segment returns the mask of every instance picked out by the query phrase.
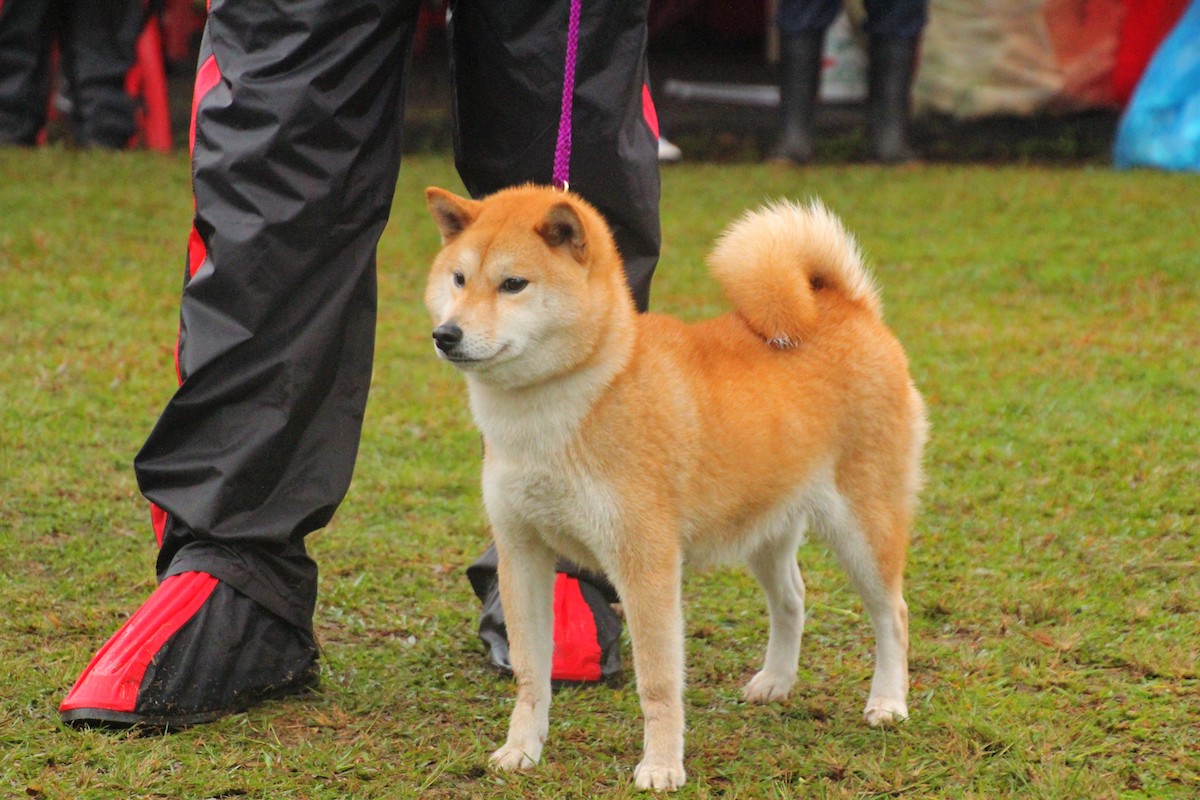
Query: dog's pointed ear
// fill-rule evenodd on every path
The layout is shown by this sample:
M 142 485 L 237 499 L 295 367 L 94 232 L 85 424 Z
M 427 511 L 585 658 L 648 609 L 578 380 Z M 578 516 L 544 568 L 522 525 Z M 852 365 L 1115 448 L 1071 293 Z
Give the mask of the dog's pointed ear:
M 480 203 L 474 200 L 460 197 L 446 190 L 435 187 L 430 187 L 425 190 L 427 204 L 435 223 L 440 230 L 443 245 L 450 242 L 477 217 Z
M 573 206 L 565 201 L 556 204 L 548 211 L 545 217 L 535 230 L 551 248 L 567 248 L 574 259 L 581 264 L 585 263 L 587 255 L 587 240 L 583 221 Z

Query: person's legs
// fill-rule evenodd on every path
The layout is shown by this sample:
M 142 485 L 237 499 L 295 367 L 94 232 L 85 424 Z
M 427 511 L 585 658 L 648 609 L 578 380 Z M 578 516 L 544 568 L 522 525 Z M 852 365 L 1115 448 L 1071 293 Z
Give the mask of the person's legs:
M 551 183 L 562 98 L 564 60 L 567 42 L 568 2 L 525 2 L 500 6 L 478 0 L 458 0 L 451 19 L 452 65 L 455 87 L 456 163 L 467 190 L 476 197 L 524 182 Z M 648 307 L 650 283 L 660 250 L 659 204 L 660 190 L 656 140 L 643 113 L 643 87 L 646 81 L 646 5 L 643 1 L 584 2 L 580 24 L 574 100 L 570 188 L 597 207 L 612 227 L 635 300 L 641 311 Z
M 781 0 L 776 15 L 775 23 L 781 35 L 785 37 L 802 33 L 825 32 L 833 23 L 843 8 L 842 0 Z
M 45 124 L 51 83 L 50 74 L 50 55 L 56 27 L 55 19 L 60 10 L 52 0 L 0 0 L 0 144 L 35 145 L 40 131 Z
M 871 147 L 874 158 L 886 163 L 903 163 L 916 157 L 908 141 L 908 127 L 911 85 L 915 69 L 920 36 L 927 20 L 928 0 L 867 0 L 868 68 L 868 107 Z
M 457 168 L 469 192 L 477 197 L 526 182 L 548 184 L 552 181 L 563 91 L 569 3 L 562 1 L 547 4 L 536 0 L 500 7 L 478 0 L 458 0 L 450 25 L 455 92 L 455 149 Z M 658 143 L 646 109 L 646 3 L 606 0 L 582 4 L 573 110 L 570 188 L 596 206 L 611 225 L 637 308 L 645 312 L 660 249 Z M 598 656 L 599 679 L 619 672 L 619 620 L 607 604 L 616 594 L 604 576 L 580 571 L 577 566 L 561 560 L 556 569 L 578 583 L 582 591 L 555 600 L 559 614 L 573 614 L 589 622 L 579 630 L 595 630 L 600 641 L 586 643 Z M 474 565 L 477 589 L 484 603 L 479 630 L 494 663 L 508 670 L 508 651 L 503 612 L 493 577 L 489 583 L 478 575 L 495 576 L 494 553 L 491 549 Z M 569 679 L 556 662 L 554 678 Z
M 160 588 L 98 654 L 62 705 L 63 717 L 73 724 L 179 725 L 225 713 L 263 698 L 310 684 L 316 653 L 312 629 L 317 574 L 302 537 L 328 522 L 350 483 L 371 375 L 376 301 L 375 249 L 390 209 L 400 159 L 403 71 L 415 24 L 418 0 L 312 0 L 290 4 L 285 15 L 273 3 L 213 2 L 203 42 L 194 104 L 193 165 L 196 212 L 188 253 L 177 356 L 180 384 L 134 463 L 140 488 L 154 506 Z M 153 670 L 124 654 L 150 651 Z M 184 697 L 169 695 L 186 685 L 200 688 Z M 184 683 L 166 672 L 195 678 Z
M 867 15 L 865 25 L 866 33 L 870 36 L 878 36 L 905 39 L 916 39 L 921 35 L 928 19 L 928 0 L 864 0 Z
M 125 147 L 136 131 L 134 116 L 136 102 L 125 90 L 126 77 L 136 60 L 136 43 L 146 18 L 142 0 L 70 0 L 64 15 L 64 28 L 60 43 L 63 71 L 69 84 L 74 105 L 72 114 L 77 142 L 84 146 L 96 146 L 119 149 Z
M 780 88 L 780 139 L 769 155 L 770 160 L 803 164 L 809 162 L 814 155 L 815 122 L 822 65 L 825 34 L 841 9 L 841 0 L 782 0 L 776 18 L 776 24 L 780 39 L 779 84 Z

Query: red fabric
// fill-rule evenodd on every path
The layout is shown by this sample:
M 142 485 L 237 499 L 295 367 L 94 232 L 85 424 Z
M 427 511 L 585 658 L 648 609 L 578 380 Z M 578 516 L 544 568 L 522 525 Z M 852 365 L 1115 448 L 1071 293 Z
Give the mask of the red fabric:
M 554 594 L 554 650 L 551 676 L 553 680 L 560 680 L 580 682 L 601 680 L 601 654 L 595 622 L 591 609 L 582 595 L 578 579 L 559 572 L 556 579 Z
M 207 257 L 206 247 L 194 225 L 189 236 L 188 247 L 188 259 L 189 277 L 194 276 Z
M 165 511 L 155 504 L 151 503 L 151 521 L 158 545 L 161 548 L 167 521 L 167 515 Z
M 210 55 L 198 68 L 194 88 L 189 129 L 189 153 L 194 153 L 198 107 L 201 99 L 219 83 L 222 76 L 214 55 Z M 202 238 L 193 225 L 190 233 L 187 248 L 187 261 L 189 278 L 195 275 L 207 257 L 207 250 Z M 179 342 L 177 337 L 174 355 L 177 380 L 182 383 L 182 375 L 179 363 Z
M 1111 106 L 1115 104 L 1111 74 L 1112 55 L 1117 45 L 1121 18 L 1124 13 L 1123 0 L 1044 0 L 1041 11 L 1047 34 L 1062 82 L 1058 92 L 1067 103 L 1084 108 Z
M 194 35 L 204 27 L 205 12 L 196 8 L 193 0 L 165 0 L 162 7 L 164 50 L 167 60 L 173 62 L 185 62 L 190 56 L 191 42 Z
M 1161 42 L 1173 28 L 1187 6 L 1188 0 L 1125 0 L 1126 12 L 1121 29 L 1112 79 L 1114 96 L 1122 105 L 1128 102 L 1145 68 Z
M 142 100 L 142 107 L 136 112 L 138 133 L 145 148 L 161 152 L 169 152 L 172 144 L 171 138 L 167 83 L 163 55 L 161 31 L 158 17 L 151 14 L 136 43 L 136 63 L 126 76 L 126 90 L 131 96 Z
M 189 152 L 194 152 L 196 129 L 197 111 L 200 100 L 213 88 L 217 85 L 221 78 L 221 72 L 214 55 L 210 55 L 198 68 L 194 86 L 189 133 Z
M 648 85 L 644 84 L 642 96 L 643 112 L 646 122 L 652 133 L 657 140 L 660 136 L 660 129 L 656 110 Z
M 77 709 L 101 709 L 122 712 L 133 712 L 146 669 L 163 646 L 204 604 L 218 583 L 216 578 L 202 572 L 190 572 L 170 577 L 161 584 L 145 603 L 97 653 L 59 707 L 62 712 Z

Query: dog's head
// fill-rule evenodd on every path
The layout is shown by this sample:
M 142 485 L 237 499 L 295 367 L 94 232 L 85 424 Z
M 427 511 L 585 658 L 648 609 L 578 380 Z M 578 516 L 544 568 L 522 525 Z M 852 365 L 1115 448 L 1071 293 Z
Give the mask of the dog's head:
M 596 345 L 607 312 L 600 306 L 630 302 L 611 235 L 601 216 L 588 204 L 574 195 L 544 187 L 527 186 L 507 189 L 477 202 L 437 188 L 426 189 L 427 203 L 442 236 L 443 248 L 434 261 L 424 299 L 434 322 L 433 339 L 438 356 L 474 378 L 492 385 L 507 387 L 527 386 L 568 371 L 587 358 Z

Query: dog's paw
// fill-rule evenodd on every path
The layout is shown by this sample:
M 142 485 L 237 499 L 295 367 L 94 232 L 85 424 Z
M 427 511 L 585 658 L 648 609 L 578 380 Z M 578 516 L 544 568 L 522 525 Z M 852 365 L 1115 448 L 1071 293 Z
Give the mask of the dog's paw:
M 635 784 L 638 789 L 645 790 L 674 790 L 683 786 L 686 780 L 686 774 L 681 760 L 675 763 L 650 763 L 644 761 L 636 767 L 634 774 Z
M 530 769 L 536 765 L 540 757 L 540 752 L 529 753 L 529 748 L 525 748 L 511 744 L 506 744 L 491 754 L 489 761 L 492 766 L 501 771 L 510 771 Z
M 864 718 L 869 726 L 874 727 L 901 722 L 908 718 L 908 713 L 906 705 L 903 701 L 880 699 L 872 699 L 868 703 L 864 713 Z
M 743 690 L 743 699 L 748 702 L 757 703 L 766 703 L 787 698 L 795 681 L 795 677 L 768 672 L 764 670 L 757 673 L 746 685 Z

